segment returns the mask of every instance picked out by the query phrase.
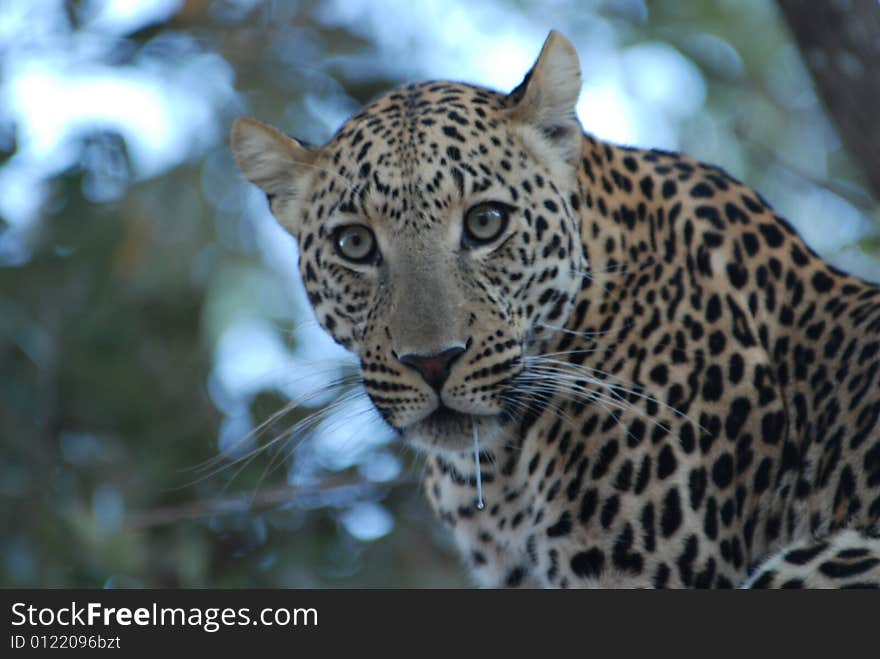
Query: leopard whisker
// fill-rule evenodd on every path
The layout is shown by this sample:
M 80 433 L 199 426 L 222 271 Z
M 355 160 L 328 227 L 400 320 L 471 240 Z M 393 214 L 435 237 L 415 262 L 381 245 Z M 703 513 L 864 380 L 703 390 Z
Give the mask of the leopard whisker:
M 255 485 L 251 496 L 255 496 L 265 479 L 284 464 L 288 463 L 298 449 L 310 438 L 310 434 L 316 426 L 326 419 L 335 416 L 337 412 L 363 396 L 366 396 L 365 392 L 356 390 L 348 392 L 330 404 L 317 410 L 299 421 L 291 428 L 281 433 L 270 441 L 264 448 L 264 450 L 278 443 L 282 445 L 274 453 Z M 360 416 L 370 411 L 365 409 L 355 411 L 354 416 Z M 283 446 L 286 441 L 290 441 L 290 447 Z M 295 436 L 300 436 L 298 441 L 294 441 Z
M 638 397 L 642 397 L 637 392 L 629 391 L 618 385 L 609 385 L 603 381 L 582 376 L 578 377 L 555 371 L 548 371 L 539 374 L 552 379 L 555 386 L 557 386 L 562 394 L 573 393 L 582 393 L 587 395 L 586 401 L 603 400 L 607 402 L 614 402 L 616 407 L 621 409 L 630 410 L 636 414 L 648 420 L 653 424 L 669 432 L 669 428 L 656 418 L 640 409 L 622 396 L 617 389 Z M 587 383 L 594 384 L 609 392 L 604 394 L 583 386 Z M 559 381 L 570 383 L 566 388 Z M 667 406 L 670 410 L 677 411 L 673 407 Z
M 614 392 L 607 394 L 581 386 L 578 382 L 555 373 L 534 375 L 541 382 L 545 392 L 573 401 L 580 400 L 589 403 L 596 403 L 608 411 L 607 405 L 624 412 L 629 411 L 645 419 L 651 424 L 661 428 L 667 433 L 671 430 L 660 421 L 630 403 Z M 575 386 L 565 386 L 559 382 L 559 377 L 563 377 L 564 381 L 571 382 Z M 629 437 L 633 437 L 631 431 L 620 424 Z M 620 423 L 619 417 L 614 417 Z M 577 380 L 584 381 L 583 377 Z
M 359 395 L 366 395 L 356 390 L 343 393 L 338 398 L 327 405 L 316 410 L 297 422 L 290 430 L 283 432 L 264 443 L 254 447 L 242 455 L 230 460 L 227 456 L 220 454 L 203 463 L 197 470 L 205 472 L 198 477 L 189 481 L 178 488 L 190 487 L 213 477 L 237 465 L 240 465 L 230 481 L 234 480 L 248 464 L 259 455 L 268 452 L 275 445 L 283 439 L 284 435 L 299 428 L 321 414 L 328 414 L 349 401 L 349 397 L 355 398 Z M 243 439 L 237 440 L 236 444 L 259 438 L 271 425 L 290 413 L 302 407 L 304 402 L 326 393 L 332 388 L 328 386 L 305 395 L 287 404 L 245 435 Z M 352 383 L 345 378 L 339 378 L 343 385 Z
M 614 374 L 591 366 L 577 365 L 567 362 L 551 359 L 542 360 L 538 362 L 538 367 L 549 368 L 551 374 L 564 375 L 578 379 L 582 379 L 610 390 L 612 386 L 624 392 L 656 404 L 670 411 L 677 416 L 691 422 L 702 431 L 707 432 L 709 431 L 684 412 L 642 391 L 632 388 L 632 384 L 610 384 L 600 378 L 596 378 L 583 372 L 585 368 L 594 373 L 623 382 L 623 380 Z M 537 366 L 528 364 L 527 369 L 533 369 Z M 530 360 L 532 358 L 525 358 L 524 361 Z
M 584 331 L 580 331 L 570 330 L 565 328 L 544 323 L 536 323 L 537 326 L 554 331 L 582 338 L 589 339 L 594 337 L 601 336 L 622 332 L 632 328 L 636 323 L 629 323 L 620 328 L 606 330 Z
M 357 385 L 360 381 L 359 375 L 347 374 L 333 379 L 317 389 L 288 402 L 278 410 L 226 448 L 228 452 L 257 439 L 264 433 L 267 428 L 288 414 L 305 405 L 310 401 L 336 391 Z M 200 472 L 212 468 L 222 461 L 229 459 L 222 452 L 195 465 L 182 469 L 188 471 Z M 311 372 L 306 376 L 290 381 L 292 383 L 311 378 L 323 372 Z M 324 373 L 334 372 L 339 369 L 328 370 Z
M 518 411 L 524 413 L 529 411 L 530 405 L 524 401 L 538 396 L 542 396 L 546 399 L 549 394 L 549 400 L 541 401 L 546 405 L 545 409 L 549 409 L 555 413 L 557 417 L 569 423 L 574 421 L 569 415 L 565 413 L 563 401 L 556 401 L 553 396 L 557 392 L 552 392 L 544 390 L 539 386 L 534 383 L 526 382 L 519 382 L 510 392 L 514 395 L 522 395 L 524 400 L 513 400 L 509 397 L 504 398 Z
M 654 257 L 650 257 L 636 264 L 631 269 L 629 263 L 621 263 L 616 265 L 612 265 L 599 270 L 579 270 L 574 268 L 570 269 L 571 273 L 579 276 L 583 276 L 592 279 L 597 275 L 606 274 L 625 274 L 630 269 L 633 271 L 639 271 L 655 263 Z
M 331 409 L 323 408 L 317 411 L 304 420 L 310 421 L 300 428 L 298 424 L 280 436 L 290 440 L 290 447 L 282 447 L 275 454 L 267 466 L 258 484 L 275 470 L 292 459 L 297 450 L 311 437 L 310 433 L 314 431 L 315 427 L 329 418 L 334 418 L 339 409 L 346 407 L 366 394 L 362 392 L 352 392 L 356 394 L 342 401 Z M 372 410 L 364 408 L 353 412 L 349 411 L 346 417 L 346 421 L 369 415 Z M 325 429 L 329 432 L 336 430 L 341 420 L 335 425 L 331 424 Z M 301 435 L 298 440 L 294 441 L 295 435 Z

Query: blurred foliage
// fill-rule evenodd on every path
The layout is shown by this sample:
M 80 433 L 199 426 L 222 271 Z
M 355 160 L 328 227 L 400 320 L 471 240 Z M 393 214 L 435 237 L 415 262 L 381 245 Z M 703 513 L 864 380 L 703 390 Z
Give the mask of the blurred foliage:
M 818 215 L 840 211 L 860 228 L 842 232 L 834 221 L 807 233 L 834 233 L 822 252 L 880 273 L 863 249 L 877 252 L 876 203 L 867 195 L 857 166 L 838 144 L 771 2 L 536 2 L 501 0 L 470 10 L 466 3 L 448 3 L 449 25 L 401 15 L 407 4 L 389 1 L 383 31 L 363 18 L 382 3 L 351 2 L 360 9 L 339 10 L 340 2 L 191 0 L 130 27 L 95 29 L 102 2 L 51 3 L 63 18 L 41 42 L 25 26 L 0 28 L 0 57 L 32 38 L 65 56 L 74 36 L 90 31 L 111 44 L 99 63 L 124 75 L 150 65 L 162 72 L 207 55 L 220 58 L 234 75 L 235 94 L 218 96 L 210 111 L 219 129 L 208 137 L 191 137 L 186 153 L 157 172 L 144 173 L 123 130 L 100 120 L 80 128 L 59 169 L 35 175 L 33 195 L 40 195 L 37 215 L 26 224 L 0 216 L 0 238 L 16 235 L 17 252 L 7 246 L 0 281 L 0 582 L 6 586 L 454 587 L 468 584 L 447 536 L 436 524 L 416 487 L 420 459 L 401 447 L 380 442 L 351 464 L 316 459 L 305 444 L 288 465 L 285 451 L 268 451 L 251 461 L 234 462 L 218 454 L 218 437 L 250 428 L 283 409 L 289 397 L 277 382 L 250 389 L 228 406 L 216 390 L 219 349 L 230 327 L 252 318 L 270 322 L 284 350 L 310 349 L 300 328 L 309 321 L 292 276 L 292 242 L 285 263 L 258 238 L 267 214 L 261 198 L 239 180 L 224 141 L 232 116 L 245 112 L 317 143 L 327 139 L 341 120 L 375 95 L 407 79 L 442 76 L 449 68 L 441 59 L 465 20 L 475 32 L 491 30 L 490 4 L 522 29 L 534 54 L 541 44 L 532 37 L 556 26 L 580 43 L 601 42 L 619 50 L 660 43 L 698 72 L 706 94 L 692 113 L 657 106 L 673 119 L 678 148 L 727 167 L 791 215 L 812 202 Z M 22 160 L 21 117 L 0 116 L 0 172 Z M 304 414 L 294 410 L 273 424 L 266 435 L 276 437 Z M 358 533 L 357 516 L 374 520 L 379 531 Z M 634 74 L 631 101 L 649 104 Z M 230 405 L 252 419 L 239 429 Z M 214 458 L 217 473 L 194 468 Z M 16 74 L 8 59 L 0 85 Z M 479 42 L 460 46 L 477 58 Z M 592 54 L 581 49 L 588 79 Z M 392 465 L 377 477 L 369 465 Z M 263 495 L 286 492 L 283 503 Z M 419 56 L 400 58 L 401 47 Z

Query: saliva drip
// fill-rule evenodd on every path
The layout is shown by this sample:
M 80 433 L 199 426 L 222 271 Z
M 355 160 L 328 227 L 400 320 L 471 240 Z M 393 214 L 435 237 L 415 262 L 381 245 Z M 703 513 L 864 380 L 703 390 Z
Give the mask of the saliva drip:
M 484 509 L 485 504 L 483 498 L 481 473 L 479 449 L 479 444 L 477 427 L 475 421 L 472 422 L 474 446 L 474 455 L 476 470 L 477 498 L 477 508 L 481 510 Z

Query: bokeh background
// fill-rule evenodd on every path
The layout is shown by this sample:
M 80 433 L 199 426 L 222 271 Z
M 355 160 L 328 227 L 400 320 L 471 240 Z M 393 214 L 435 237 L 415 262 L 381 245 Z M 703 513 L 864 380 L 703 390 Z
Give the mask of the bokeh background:
M 275 225 L 260 194 L 239 178 L 225 140 L 234 116 L 251 114 L 309 142 L 323 143 L 360 106 L 392 86 L 417 79 L 460 79 L 508 91 L 522 79 L 551 27 L 564 31 L 581 53 L 585 84 L 578 109 L 584 128 L 611 141 L 681 150 L 715 163 L 760 190 L 825 258 L 866 278 L 879 281 L 877 202 L 864 161 L 846 149 L 778 4 L 764 0 L 672 1 L 387 0 L 0 0 L 0 583 L 5 586 L 74 587 L 455 587 L 469 585 L 448 537 L 432 517 L 417 488 L 421 459 L 395 441 L 357 397 L 333 387 L 352 374 L 352 359 L 323 334 L 308 309 L 296 270 L 296 244 Z M 847 63 L 856 87 L 863 62 Z

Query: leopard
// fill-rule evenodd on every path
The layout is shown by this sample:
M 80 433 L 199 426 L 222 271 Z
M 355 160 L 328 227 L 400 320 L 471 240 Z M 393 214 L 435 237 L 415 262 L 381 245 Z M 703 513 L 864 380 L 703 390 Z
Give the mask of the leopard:
M 880 286 L 848 274 L 819 257 L 761 195 L 720 168 L 677 152 L 612 144 L 585 132 L 575 112 L 582 84 L 579 58 L 570 40 L 554 29 L 519 86 L 508 93 L 454 81 L 415 82 L 387 92 L 348 119 L 325 145 L 311 145 L 248 117 L 238 117 L 231 130 L 231 150 L 243 176 L 261 189 L 278 223 L 296 239 L 301 279 L 319 324 L 358 359 L 361 385 L 384 423 L 425 460 L 421 487 L 441 526 L 447 528 L 476 587 L 495 588 L 839 588 L 880 586 Z

